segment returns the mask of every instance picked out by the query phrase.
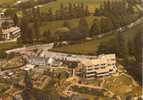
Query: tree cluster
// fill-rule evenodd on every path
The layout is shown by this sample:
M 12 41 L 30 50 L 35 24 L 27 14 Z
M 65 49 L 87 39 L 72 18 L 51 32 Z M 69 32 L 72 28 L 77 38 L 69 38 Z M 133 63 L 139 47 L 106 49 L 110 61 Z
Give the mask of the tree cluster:
M 69 3 L 69 4 L 65 6 L 66 5 L 62 4 L 60 5 L 60 9 L 59 9 L 54 12 L 52 8 L 49 8 L 47 13 L 43 13 L 42 16 L 42 18 L 40 19 L 49 21 L 56 20 L 61 20 L 70 19 L 83 17 L 88 16 L 90 15 L 89 11 L 88 6 L 83 3 Z
M 95 11 L 95 14 L 93 15 L 99 16 L 103 16 L 107 17 L 112 21 L 114 28 L 118 28 L 119 27 L 124 26 L 134 21 L 141 16 L 140 13 L 136 13 L 134 10 L 134 7 L 126 2 L 127 1 L 107 1 L 103 3 L 100 7 L 101 8 L 97 8 Z
M 96 52 L 98 54 L 103 54 L 103 53 L 105 54 L 116 53 L 117 57 L 122 59 L 122 64 L 124 64 L 129 72 L 136 78 L 141 81 L 142 71 L 142 36 L 143 30 L 140 28 L 134 32 L 136 32 L 136 34 L 132 39 L 128 40 L 126 39 L 124 34 L 122 33 L 118 33 L 116 34 L 116 38 L 112 38 L 108 40 L 101 43 L 100 44 Z

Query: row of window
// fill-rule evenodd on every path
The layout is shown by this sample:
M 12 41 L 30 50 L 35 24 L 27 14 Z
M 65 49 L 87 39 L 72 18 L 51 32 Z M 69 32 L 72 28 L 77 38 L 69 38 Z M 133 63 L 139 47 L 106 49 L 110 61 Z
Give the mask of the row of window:
M 88 70 L 99 69 L 101 68 L 101 69 L 104 69 L 106 67 L 106 64 L 102 64 L 100 65 L 98 64 L 98 65 L 94 65 L 94 66 L 88 66 Z M 107 64 L 107 66 L 115 66 L 115 64 Z M 94 68 L 94 67 L 97 67 L 97 68 Z M 101 66 L 100 68 L 99 66 Z M 89 68 L 91 68 L 89 69 Z M 98 66 L 98 67 L 97 66 Z

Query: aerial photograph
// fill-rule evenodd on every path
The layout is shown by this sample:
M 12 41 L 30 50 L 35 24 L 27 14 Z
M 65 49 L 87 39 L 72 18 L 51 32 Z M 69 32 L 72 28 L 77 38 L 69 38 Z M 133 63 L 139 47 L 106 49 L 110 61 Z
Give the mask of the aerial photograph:
M 142 50 L 143 52 L 143 0 L 0 0 L 0 100 L 143 100 L 143 68 L 143 60 L 142 59 L 143 55 Z

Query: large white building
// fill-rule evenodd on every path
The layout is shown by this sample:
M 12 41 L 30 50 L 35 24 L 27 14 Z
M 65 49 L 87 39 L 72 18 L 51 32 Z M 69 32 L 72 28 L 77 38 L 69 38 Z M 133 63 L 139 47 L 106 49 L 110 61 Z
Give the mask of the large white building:
M 110 75 L 116 72 L 117 71 L 116 64 L 116 58 L 115 54 L 107 54 L 105 55 L 101 55 L 99 56 L 95 59 L 91 59 L 81 60 L 79 65 L 80 71 L 82 77 L 88 79 L 93 79 L 100 76 L 105 76 Z

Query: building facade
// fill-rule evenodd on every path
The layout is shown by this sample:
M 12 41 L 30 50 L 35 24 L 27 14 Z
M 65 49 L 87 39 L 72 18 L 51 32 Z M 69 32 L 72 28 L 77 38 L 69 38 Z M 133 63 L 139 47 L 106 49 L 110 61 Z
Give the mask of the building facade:
M 95 59 L 89 59 L 80 61 L 79 68 L 81 69 L 76 73 L 80 73 L 80 75 L 82 78 L 89 79 L 93 79 L 97 77 L 103 76 L 107 76 L 113 74 L 114 72 L 115 74 L 117 70 L 116 65 L 116 58 L 115 54 L 109 54 L 105 55 L 101 55 L 99 56 Z
M 5 40 L 8 40 L 16 38 L 20 36 L 21 29 L 18 27 L 12 27 L 8 29 L 3 29 L 1 34 L 0 32 L 0 37 Z

